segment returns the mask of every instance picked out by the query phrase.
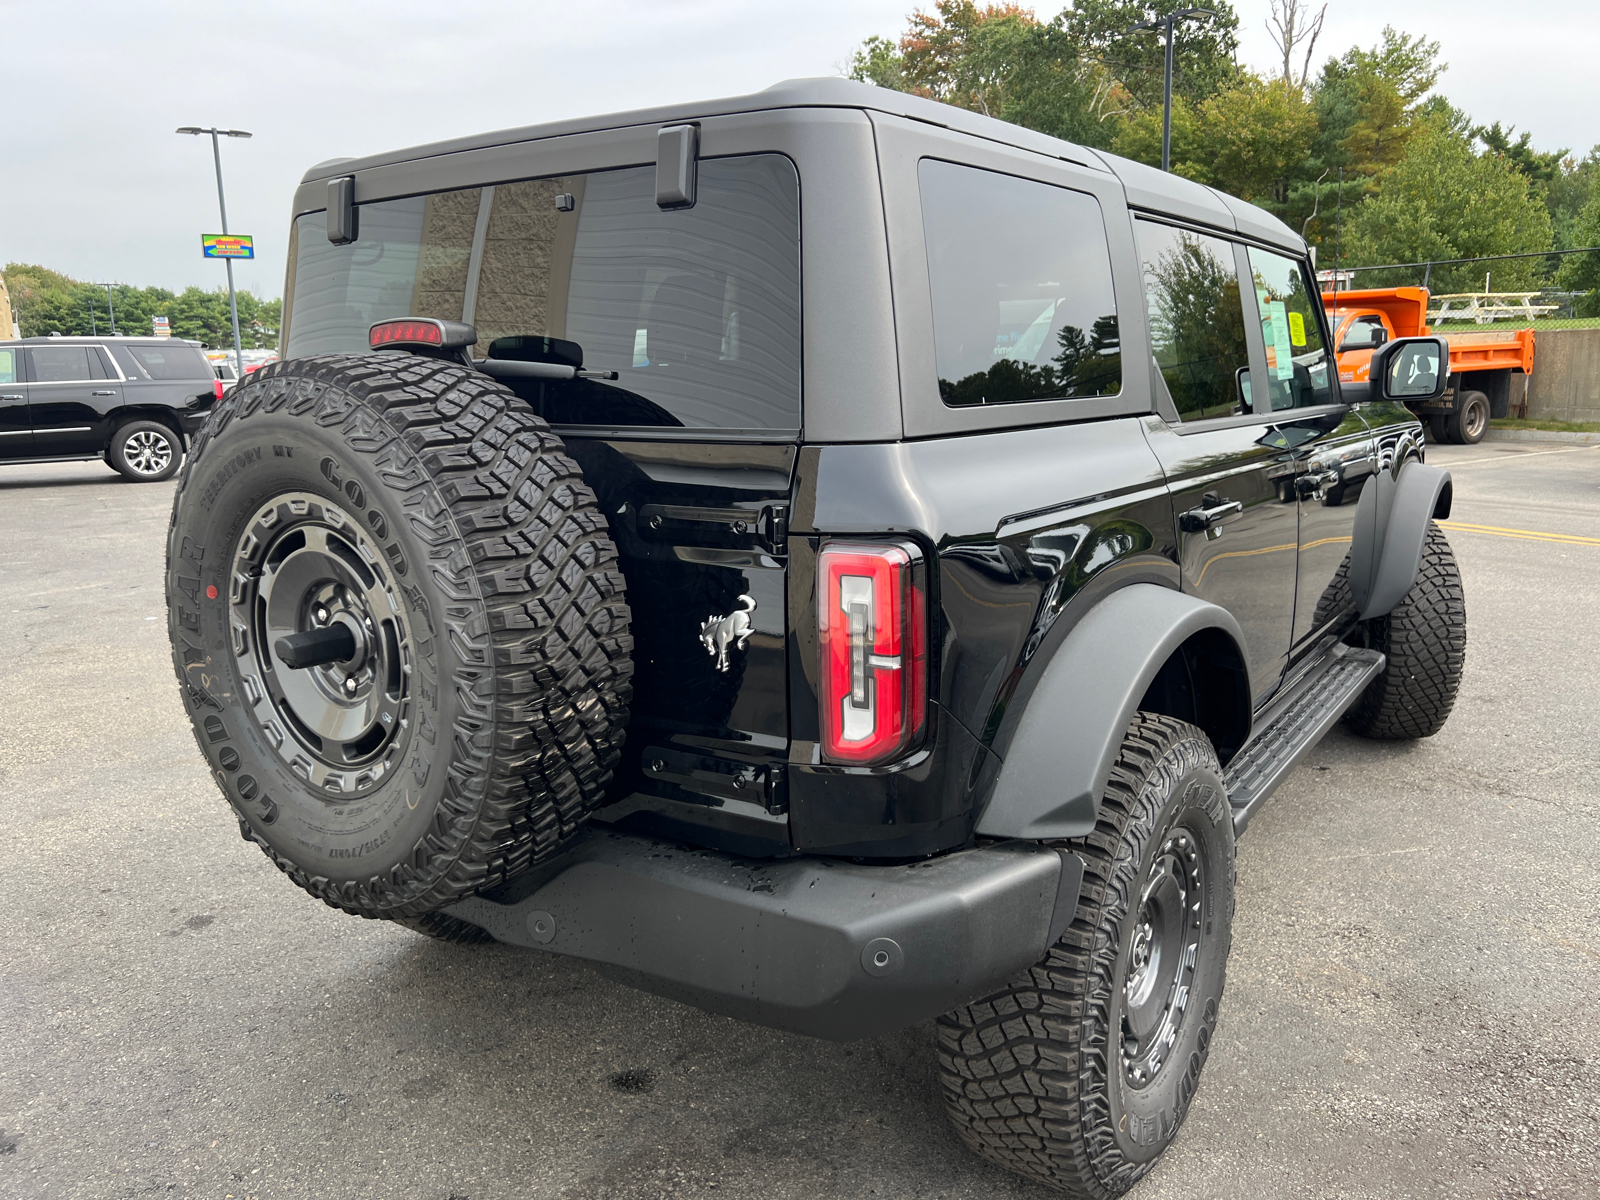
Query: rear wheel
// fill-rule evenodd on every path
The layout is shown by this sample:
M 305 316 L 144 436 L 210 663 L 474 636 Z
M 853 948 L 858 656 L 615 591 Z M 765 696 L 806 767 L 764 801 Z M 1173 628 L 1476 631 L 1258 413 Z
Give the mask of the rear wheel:
M 938 1019 L 940 1075 L 950 1116 L 963 1140 L 986 1159 L 1077 1196 L 1102 1200 L 1122 1194 L 1153 1168 L 1184 1120 L 1212 1042 L 1224 981 L 1234 903 L 1234 836 L 1231 815 L 1214 750 L 1200 729 L 1170 718 L 1140 713 L 1129 728 L 1105 794 L 1094 834 L 1070 846 L 1086 863 L 1075 919 L 1042 961 L 1001 991 Z
M 336 907 L 366 916 L 415 919 L 514 875 L 558 847 L 602 800 L 620 751 L 631 675 L 629 616 L 607 523 L 558 438 L 498 383 L 462 367 L 411 356 L 330 356 L 269 365 L 228 391 L 197 439 L 177 492 L 168 547 L 168 598 L 175 667 L 198 740 L 242 828 L 298 886 Z
M 1448 418 L 1443 415 L 1432 415 L 1427 418 L 1427 441 L 1434 444 L 1446 444 L 1450 442 Z
M 134 482 L 158 482 L 170 478 L 177 470 L 183 457 L 181 439 L 173 429 L 161 422 L 152 419 L 138 418 L 124 423 L 114 432 L 106 452 L 107 461 L 115 470 Z
M 1490 408 L 1487 396 L 1480 391 L 1470 391 L 1459 394 L 1454 410 L 1448 418 L 1450 439 L 1461 444 L 1476 444 L 1482 440 L 1489 427 L 1490 419 Z

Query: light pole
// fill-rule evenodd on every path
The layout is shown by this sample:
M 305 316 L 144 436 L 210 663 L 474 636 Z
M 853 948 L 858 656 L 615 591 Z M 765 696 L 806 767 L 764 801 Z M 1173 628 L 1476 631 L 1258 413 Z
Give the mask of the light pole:
M 113 285 L 108 283 L 97 285 L 106 288 L 108 299 L 108 308 L 110 315 L 111 337 L 116 335 L 115 325 L 114 300 L 112 291 Z
M 222 230 L 225 236 L 228 232 L 220 159 L 219 137 L 251 138 L 251 133 L 239 130 L 193 127 L 180 127 L 174 132 L 191 135 L 210 134 L 213 146 Z M 243 379 L 242 350 L 231 259 L 225 259 L 227 274 L 237 377 Z
M 1217 15 L 1214 11 L 1201 8 L 1186 8 L 1162 17 L 1139 23 L 1127 30 L 1127 34 L 1148 28 L 1165 27 L 1165 62 L 1162 155 L 1162 171 L 1170 172 L 1171 115 L 1172 107 L 1172 83 L 1174 64 L 1174 26 L 1180 20 L 1199 15 Z

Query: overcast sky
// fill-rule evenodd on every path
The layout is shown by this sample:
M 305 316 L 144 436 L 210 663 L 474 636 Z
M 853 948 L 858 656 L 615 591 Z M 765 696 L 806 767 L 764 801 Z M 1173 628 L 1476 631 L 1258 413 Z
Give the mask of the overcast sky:
M 82 279 L 171 287 L 220 285 L 224 266 L 201 259 L 198 234 L 219 231 L 209 139 L 175 136 L 179 124 L 252 130 L 254 139 L 222 142 L 231 231 L 255 235 L 259 258 L 236 268 L 237 283 L 267 297 L 281 294 L 290 196 L 305 168 L 321 159 L 381 151 L 442 138 L 549 120 L 757 90 L 785 78 L 832 74 L 867 34 L 898 35 L 915 0 L 808 0 L 804 3 L 664 0 L 478 2 L 473 0 L 261 0 L 254 4 L 0 0 L 7 60 L 0 123 L 0 262 L 37 262 Z M 1501 0 L 1417 0 L 1391 5 L 1332 0 L 1315 62 L 1355 44 L 1374 45 L 1385 22 L 1438 39 L 1449 67 L 1439 89 L 1479 122 L 1499 121 L 1533 131 L 1536 147 L 1586 149 L 1600 141 L 1594 62 L 1600 16 L 1595 0 L 1554 0 L 1508 5 Z M 1276 53 L 1263 27 L 1269 0 L 1240 0 L 1243 63 L 1270 70 Z

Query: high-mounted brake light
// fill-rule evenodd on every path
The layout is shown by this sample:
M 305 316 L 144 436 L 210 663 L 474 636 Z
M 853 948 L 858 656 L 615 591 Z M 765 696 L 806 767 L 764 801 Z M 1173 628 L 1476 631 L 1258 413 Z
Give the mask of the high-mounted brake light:
M 823 755 L 828 761 L 858 765 L 889 761 L 909 747 L 921 730 L 926 718 L 926 620 L 914 570 L 919 556 L 912 547 L 895 544 L 825 543 L 818 561 L 821 726 Z
M 456 349 L 474 345 L 478 339 L 474 326 L 461 322 L 447 321 L 430 318 L 406 317 L 377 322 L 369 328 L 369 345 L 374 349 L 389 347 L 397 348 L 414 346 L 444 349 Z

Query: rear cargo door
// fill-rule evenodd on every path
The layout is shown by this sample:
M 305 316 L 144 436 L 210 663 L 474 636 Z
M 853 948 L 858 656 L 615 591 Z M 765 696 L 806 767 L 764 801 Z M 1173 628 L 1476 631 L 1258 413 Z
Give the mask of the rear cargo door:
M 559 431 L 601 500 L 623 557 L 635 644 L 632 716 L 611 818 L 759 854 L 787 841 L 784 765 L 788 744 L 785 585 L 786 524 L 800 421 L 800 312 L 798 178 L 792 162 L 779 154 L 754 154 L 699 161 L 693 206 L 658 205 L 655 168 L 626 168 L 485 187 L 471 318 L 480 335 L 477 357 Z M 589 376 L 559 381 L 524 374 L 528 365 L 582 368 Z
M 435 166 L 440 189 L 419 194 L 410 176 L 392 185 L 406 194 L 359 204 L 357 242 L 331 245 L 321 211 L 296 219 L 286 354 L 365 351 L 371 322 L 407 315 L 469 322 L 480 336 L 471 357 L 553 426 L 597 494 L 622 556 L 635 645 L 632 714 L 612 804 L 600 817 L 751 854 L 788 851 L 784 771 L 789 737 L 785 594 L 787 517 L 801 422 L 800 177 L 789 156 L 764 151 L 697 157 L 696 141 L 650 128 L 594 138 L 559 139 L 484 159 L 503 174 L 464 189 L 466 169 L 442 159 Z M 662 147 L 683 149 L 686 158 L 657 173 Z

